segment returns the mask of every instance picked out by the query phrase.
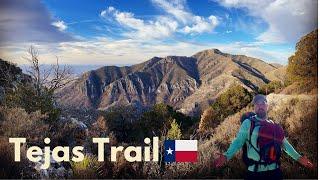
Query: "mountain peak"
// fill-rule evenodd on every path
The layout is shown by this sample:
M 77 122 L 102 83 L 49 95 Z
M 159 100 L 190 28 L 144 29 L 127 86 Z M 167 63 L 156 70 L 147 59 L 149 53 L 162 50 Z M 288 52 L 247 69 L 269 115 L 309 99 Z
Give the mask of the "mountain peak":
M 206 56 L 219 55 L 223 56 L 227 56 L 228 54 L 222 52 L 218 49 L 214 48 L 213 49 L 209 49 L 201 51 L 193 55 L 193 57 L 197 57 L 195 58 L 202 56 L 202 57 Z
M 218 49 L 214 49 L 216 48 L 210 50 L 212 51 L 216 54 L 225 54 L 223 53 Z

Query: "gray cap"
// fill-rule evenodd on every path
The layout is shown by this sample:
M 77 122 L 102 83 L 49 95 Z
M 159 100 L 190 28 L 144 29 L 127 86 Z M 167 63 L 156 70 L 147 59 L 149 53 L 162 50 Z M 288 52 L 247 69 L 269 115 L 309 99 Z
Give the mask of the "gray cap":
M 265 95 L 259 94 L 257 95 L 253 98 L 252 104 L 255 104 L 259 102 L 263 102 L 267 103 L 267 100 Z

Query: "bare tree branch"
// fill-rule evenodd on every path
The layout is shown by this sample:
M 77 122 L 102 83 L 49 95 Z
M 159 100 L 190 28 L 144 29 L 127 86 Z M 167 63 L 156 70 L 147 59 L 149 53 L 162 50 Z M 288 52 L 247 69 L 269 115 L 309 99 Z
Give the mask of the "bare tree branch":
M 56 55 L 56 64 L 52 65 L 49 69 L 47 69 L 40 64 L 39 54 L 37 50 L 37 49 L 32 46 L 28 49 L 28 51 L 29 57 L 24 57 L 30 64 L 30 68 L 27 72 L 32 78 L 34 82 L 37 93 L 37 95 L 40 95 L 43 87 L 47 88 L 48 90 L 53 92 L 58 89 L 63 87 L 69 83 L 74 80 L 71 72 L 71 68 L 65 65 L 64 65 L 62 69 L 61 68 L 59 63 L 59 59 Z

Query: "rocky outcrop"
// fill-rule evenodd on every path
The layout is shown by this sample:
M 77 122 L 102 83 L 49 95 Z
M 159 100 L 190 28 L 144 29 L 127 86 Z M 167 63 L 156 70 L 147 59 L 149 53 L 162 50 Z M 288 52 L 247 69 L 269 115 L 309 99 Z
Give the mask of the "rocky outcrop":
M 42 164 L 44 164 L 44 158 L 42 155 L 40 161 L 35 163 L 34 164 L 35 173 L 34 173 L 33 177 L 39 179 L 67 179 L 72 178 L 73 172 L 71 168 L 71 166 L 69 162 L 58 162 L 53 159 L 51 155 L 50 156 L 50 165 L 48 169 L 41 169 Z

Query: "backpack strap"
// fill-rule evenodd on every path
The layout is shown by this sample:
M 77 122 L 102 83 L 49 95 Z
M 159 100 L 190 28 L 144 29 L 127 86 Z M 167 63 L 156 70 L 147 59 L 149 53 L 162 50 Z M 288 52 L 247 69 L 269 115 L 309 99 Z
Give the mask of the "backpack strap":
M 253 131 L 256 126 L 256 122 L 254 116 L 252 117 L 250 117 L 251 126 L 250 127 L 249 136 L 248 140 L 249 139 L 248 141 L 250 146 L 253 147 L 254 150 L 259 154 L 260 154 L 258 149 L 255 148 L 251 142 L 251 137 L 253 133 Z M 258 126 L 260 126 L 259 124 Z
M 251 118 L 250 116 L 251 127 L 250 125 L 249 136 L 248 140 L 249 146 L 250 146 L 259 154 L 260 160 L 258 161 L 256 161 L 252 159 L 248 158 L 248 162 L 249 160 L 248 164 L 249 166 L 254 165 L 255 165 L 254 170 L 256 173 L 259 164 L 261 164 L 261 158 L 260 151 L 254 147 L 255 146 L 251 143 L 251 139 L 253 132 L 253 131 L 256 126 L 256 121 L 255 117 L 253 115 Z M 257 125 L 257 126 L 261 126 L 259 125 Z

